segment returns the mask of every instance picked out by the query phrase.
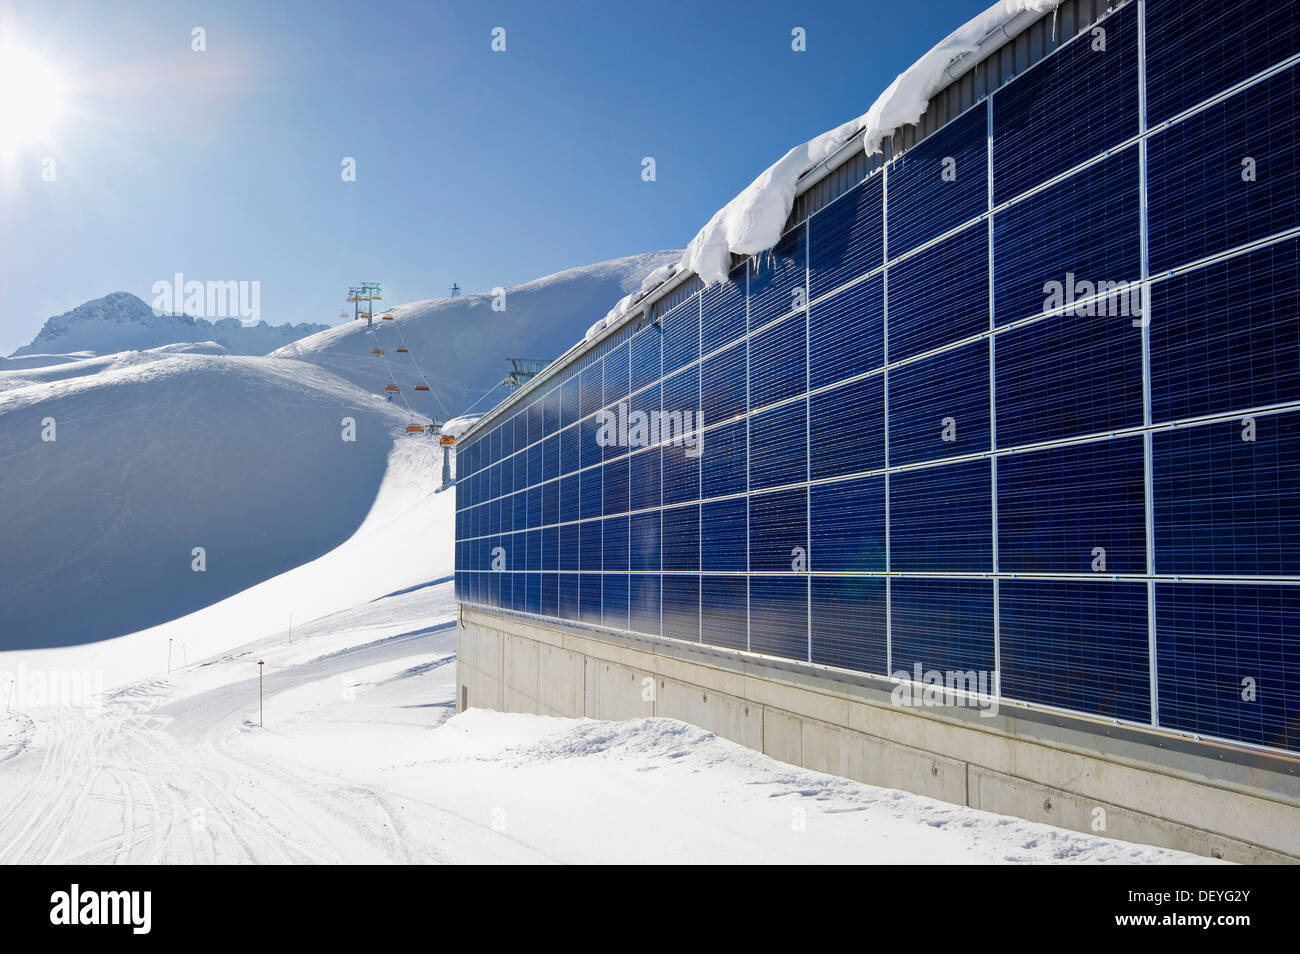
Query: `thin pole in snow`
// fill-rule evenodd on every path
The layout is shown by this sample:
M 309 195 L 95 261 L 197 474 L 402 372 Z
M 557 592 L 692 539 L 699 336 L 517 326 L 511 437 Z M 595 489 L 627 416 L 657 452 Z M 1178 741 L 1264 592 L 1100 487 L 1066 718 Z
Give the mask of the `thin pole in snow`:
M 258 664 L 259 668 L 259 727 L 263 727 L 263 708 L 262 677 L 264 661 L 259 660 Z
M 173 639 L 169 637 L 168 653 L 168 657 L 167 672 L 170 674 L 172 666 L 172 647 Z

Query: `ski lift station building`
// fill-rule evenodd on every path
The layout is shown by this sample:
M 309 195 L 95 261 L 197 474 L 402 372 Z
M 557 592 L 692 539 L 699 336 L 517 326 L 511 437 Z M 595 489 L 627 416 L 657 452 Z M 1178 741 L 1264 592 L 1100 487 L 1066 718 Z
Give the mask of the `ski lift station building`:
M 456 536 L 460 705 L 604 719 L 680 718 L 796 765 L 1060 826 L 1249 862 L 1300 859 L 1300 8 L 1288 0 L 1007 1 L 990 9 L 904 74 L 841 147 L 798 169 L 783 235 L 767 252 L 731 255 L 729 280 L 704 283 L 692 265 L 655 278 L 576 345 L 481 419 L 459 440 Z M 924 111 L 871 140 L 871 125 L 919 88 Z

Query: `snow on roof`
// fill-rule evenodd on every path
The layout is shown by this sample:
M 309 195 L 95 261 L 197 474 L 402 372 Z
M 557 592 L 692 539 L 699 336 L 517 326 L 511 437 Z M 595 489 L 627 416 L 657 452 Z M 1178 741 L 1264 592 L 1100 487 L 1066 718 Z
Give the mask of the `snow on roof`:
M 865 113 L 793 149 L 765 171 L 712 218 L 690 243 L 680 263 L 708 284 L 723 281 L 730 270 L 730 254 L 753 255 L 775 246 L 792 209 L 800 177 L 837 152 L 850 138 L 860 134 L 866 155 L 880 153 L 885 139 L 902 126 L 918 123 L 933 95 L 952 81 L 948 71 L 955 60 L 977 51 L 991 33 L 1002 31 L 1009 40 L 1044 13 L 1054 10 L 1063 0 L 1001 0 L 942 40 L 893 81 Z M 1016 22 L 1026 12 L 1036 16 Z
M 458 438 L 469 430 L 471 426 L 483 416 L 482 414 L 466 414 L 449 419 L 442 427 L 440 431 L 440 435 Z

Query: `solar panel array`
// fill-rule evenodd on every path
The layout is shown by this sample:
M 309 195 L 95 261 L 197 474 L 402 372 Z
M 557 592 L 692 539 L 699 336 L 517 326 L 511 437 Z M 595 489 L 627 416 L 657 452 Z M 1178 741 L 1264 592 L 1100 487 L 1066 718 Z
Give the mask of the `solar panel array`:
M 1281 749 L 1300 750 L 1300 70 L 1300 16 L 1291 2 L 1130 1 L 789 232 L 776 248 L 739 266 L 726 284 L 683 289 L 672 307 L 617 332 L 495 414 L 458 448 L 457 593 L 467 603 L 887 676 L 932 671 L 997 671 L 1003 699 Z

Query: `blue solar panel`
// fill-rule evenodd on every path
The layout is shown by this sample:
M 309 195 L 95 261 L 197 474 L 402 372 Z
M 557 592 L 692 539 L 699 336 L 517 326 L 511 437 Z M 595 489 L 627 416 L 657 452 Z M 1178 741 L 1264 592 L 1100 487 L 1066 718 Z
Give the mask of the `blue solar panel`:
M 883 264 L 883 175 L 875 175 L 816 213 L 809 222 L 809 253 L 810 299 L 818 297 Z
M 603 550 L 603 525 L 601 520 L 584 521 L 578 524 L 580 544 L 580 555 L 579 570 L 588 571 L 598 572 L 602 570 Z
M 756 576 L 749 579 L 750 627 L 750 649 L 754 652 L 787 658 L 808 659 L 808 580 L 803 577 L 776 577 Z
M 1296 622 L 1300 617 L 1300 585 L 1238 585 L 1223 583 L 1156 584 L 1157 651 L 1160 724 L 1169 728 L 1300 751 L 1300 655 L 1295 644 Z
M 812 306 L 809 313 L 808 354 L 810 383 L 813 388 L 821 387 L 879 367 L 883 364 L 884 352 L 883 272 Z
M 751 570 L 790 571 L 796 568 L 802 555 L 805 567 L 808 544 L 808 492 L 806 488 L 796 488 L 749 496 L 749 566 Z
M 629 629 L 629 578 L 627 574 L 619 573 L 605 573 L 602 578 L 602 598 L 603 602 L 602 625 L 612 628 L 621 629 Z
M 755 329 L 799 307 L 807 300 L 806 258 L 803 227 L 799 226 L 784 237 L 774 248 L 751 259 L 750 268 L 748 307 L 749 311 L 749 329 Z
M 988 276 L 989 236 L 986 223 L 978 223 L 898 264 L 889 266 L 888 275 L 889 319 L 889 358 L 891 362 L 901 361 L 949 343 L 964 339 L 988 330 L 990 324 Z
M 882 675 L 886 673 L 886 580 L 882 577 L 825 577 L 813 576 L 811 582 L 811 661 L 819 664 Z
M 701 340 L 703 354 L 709 354 L 722 346 L 743 336 L 747 328 L 747 266 L 741 265 L 732 272 L 729 280 L 707 287 L 701 294 L 702 315 L 701 320 Z
M 700 409 L 704 418 L 702 423 L 706 426 L 744 414 L 747 406 L 747 352 L 745 343 L 739 343 L 705 360 L 701 372 L 701 402 Z
M 742 497 L 703 503 L 700 512 L 700 560 L 702 569 L 709 571 L 742 571 L 748 569 L 747 529 L 748 511 L 747 500 Z
M 1141 436 L 1062 446 L 999 458 L 997 471 L 999 569 L 1006 572 L 1144 573 L 1146 569 L 1144 448 Z
M 1127 283 L 1140 279 L 1139 186 L 1138 150 L 1133 146 L 994 215 L 994 288 L 996 321 L 1000 324 L 1042 313 L 1052 307 L 1048 283 L 1102 282 Z
M 998 336 L 995 343 L 997 444 L 1001 447 L 1011 447 L 1129 427 L 1142 424 L 1142 332 L 1127 318 L 1063 314 L 1034 322 Z
M 688 506 L 665 509 L 662 513 L 662 548 L 663 570 L 668 571 L 698 571 L 700 567 L 701 538 L 700 510 L 698 505 L 693 504 Z
M 661 511 L 655 510 L 631 515 L 629 525 L 630 569 L 634 571 L 657 571 L 661 569 Z
M 807 387 L 806 365 L 807 349 L 805 314 L 801 313 L 791 316 L 753 337 L 750 346 L 750 388 L 749 405 L 751 409 L 757 409 L 804 392 Z
M 750 449 L 749 454 L 750 488 L 756 490 L 807 480 L 807 437 L 808 427 L 806 399 L 801 399 L 754 415 L 750 421 Z
M 675 307 L 662 318 L 661 325 L 663 332 L 663 372 L 666 376 L 699 358 L 700 318 L 699 296 L 695 295 Z
M 1138 95 L 1137 4 L 1130 4 L 1090 28 L 993 95 L 993 156 L 994 202 L 1000 204 L 1136 135 L 1139 130 Z
M 1153 272 L 1168 270 L 1300 225 L 1300 74 L 1292 68 L 1154 134 L 1149 142 L 1148 171 L 1150 266 Z
M 890 476 L 890 549 L 891 569 L 906 571 L 988 571 L 992 569 L 992 491 L 990 463 L 986 460 L 974 460 L 895 473 Z
M 662 491 L 664 506 L 698 499 L 700 486 L 700 455 L 692 448 L 680 443 L 675 443 L 662 446 Z
M 906 578 L 890 579 L 892 652 L 891 673 L 914 679 L 917 674 L 959 672 L 992 673 L 994 665 L 993 586 L 991 580 Z
M 1151 393 L 1153 421 L 1161 422 L 1300 400 L 1300 322 L 1300 245 L 1293 239 L 1152 284 L 1152 311 L 1158 318 L 1151 325 Z
M 737 649 L 747 649 L 748 613 L 748 589 L 746 577 L 740 576 L 714 576 L 706 575 L 701 578 L 701 641 L 714 645 Z
M 605 464 L 603 468 L 602 510 L 605 516 L 629 511 L 629 488 L 630 472 L 629 459 L 624 457 Z
M 809 469 L 811 479 L 815 480 L 880 469 L 884 467 L 884 374 L 876 375 L 810 397 Z
M 662 634 L 668 637 L 696 641 L 700 639 L 700 619 L 699 586 L 700 578 L 698 574 L 665 574 L 662 578 Z
M 631 386 L 632 390 L 638 390 L 660 379 L 662 375 L 662 331 L 658 325 L 652 325 L 633 336 L 630 342 Z
M 987 341 L 976 341 L 949 352 L 918 361 L 889 372 L 889 461 L 892 466 L 966 455 L 990 450 L 990 430 L 989 345 Z
M 832 483 L 813 487 L 809 490 L 810 522 L 810 569 L 814 571 L 882 571 L 886 569 L 885 525 L 885 479 L 882 475 Z
M 637 632 L 658 635 L 660 631 L 660 576 L 654 575 L 631 574 L 629 584 L 629 628 Z
M 904 153 L 888 167 L 888 248 L 891 258 L 895 258 L 985 212 L 987 208 L 988 117 L 986 104 L 980 104 Z
M 1300 428 L 1300 413 L 1257 416 L 1250 425 L 1238 420 L 1156 432 L 1153 436 L 1153 493 L 1156 572 L 1186 575 L 1221 574 L 1249 576 L 1300 575 Z
M 709 430 L 702 435 L 701 494 L 703 499 L 745 492 L 747 488 L 747 421 L 741 420 L 731 424 Z
M 625 342 L 607 354 L 603 362 L 603 395 L 605 404 L 612 404 L 625 398 L 629 392 L 630 374 L 629 343 Z
M 1253 0 L 1243 3 L 1224 3 L 1220 0 L 1169 0 L 1146 3 L 1146 59 L 1148 124 L 1154 126 L 1300 52 L 1300 10 L 1292 0 Z

